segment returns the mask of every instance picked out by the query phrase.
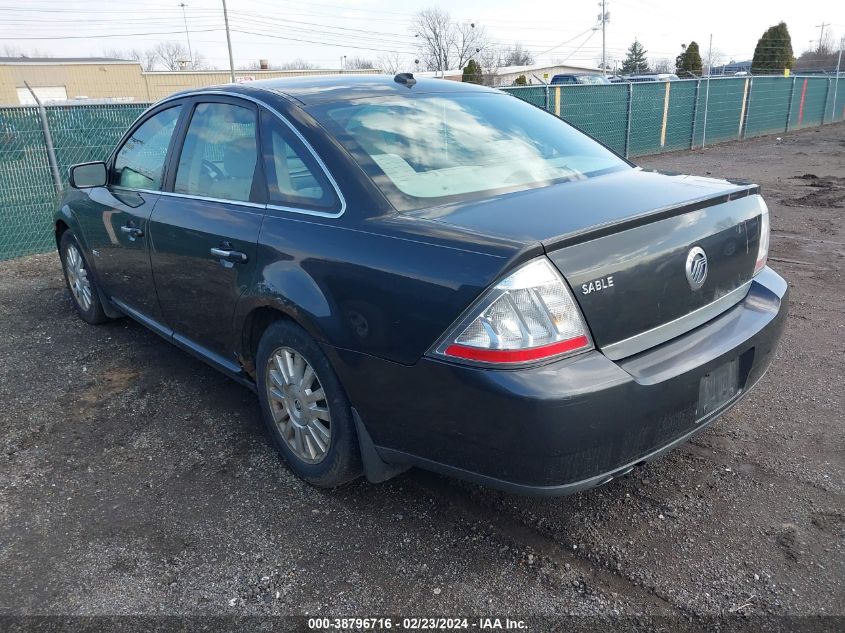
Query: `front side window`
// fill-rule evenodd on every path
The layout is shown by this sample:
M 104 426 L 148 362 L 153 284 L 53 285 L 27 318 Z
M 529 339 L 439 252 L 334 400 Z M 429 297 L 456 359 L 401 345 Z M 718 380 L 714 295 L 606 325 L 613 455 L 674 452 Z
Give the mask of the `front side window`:
M 286 124 L 274 116 L 264 113 L 262 117 L 262 132 L 264 163 L 267 180 L 269 200 L 273 204 L 331 212 L 340 209 L 340 203 L 322 170 L 307 149 Z
M 253 186 L 258 154 L 256 136 L 256 112 L 250 108 L 224 103 L 201 103 L 196 106 L 183 145 L 177 169 L 174 192 L 233 201 L 249 201 Z
M 174 106 L 152 116 L 135 129 L 116 155 L 112 179 L 112 183 L 119 186 L 135 189 L 160 190 L 168 147 L 181 111 L 181 106 Z
M 581 180 L 607 172 L 630 167 L 624 160 L 553 115 L 509 95 L 487 94 L 424 94 L 417 97 L 385 97 L 357 100 L 351 103 L 331 103 L 309 109 L 319 122 L 332 131 L 396 208 L 402 211 L 434 206 L 455 201 L 482 199 L 496 194 L 539 187 L 569 180 Z

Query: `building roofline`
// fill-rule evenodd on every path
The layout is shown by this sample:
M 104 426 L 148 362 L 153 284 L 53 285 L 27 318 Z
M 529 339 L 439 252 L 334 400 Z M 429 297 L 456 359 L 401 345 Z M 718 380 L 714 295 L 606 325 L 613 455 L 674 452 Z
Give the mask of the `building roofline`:
M 16 57 L 0 57 L 0 65 L 139 65 L 140 62 L 133 60 L 125 60 L 106 58 L 38 58 Z
M 335 69 L 326 69 L 320 68 L 318 69 L 262 70 L 238 69 L 234 71 L 236 75 L 258 75 L 271 74 L 276 75 L 281 74 L 298 74 L 307 73 L 325 75 L 351 75 L 374 74 L 384 74 L 381 70 L 376 68 L 366 69 L 345 70 Z M 163 70 L 143 71 L 143 74 L 156 75 L 217 74 L 229 74 L 231 69 L 216 69 L 212 70 Z

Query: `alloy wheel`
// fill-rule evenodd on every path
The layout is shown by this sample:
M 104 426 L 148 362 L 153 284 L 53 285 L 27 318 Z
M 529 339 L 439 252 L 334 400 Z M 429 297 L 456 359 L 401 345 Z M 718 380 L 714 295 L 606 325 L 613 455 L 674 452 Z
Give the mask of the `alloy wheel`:
M 266 388 L 273 420 L 285 442 L 298 458 L 309 464 L 320 463 L 325 457 L 331 444 L 331 416 L 325 392 L 312 366 L 301 353 L 287 347 L 280 347 L 271 354 L 266 369 Z
M 82 310 L 87 312 L 92 304 L 92 289 L 83 257 L 75 245 L 72 244 L 67 248 L 65 266 L 68 277 L 68 283 L 75 300 Z

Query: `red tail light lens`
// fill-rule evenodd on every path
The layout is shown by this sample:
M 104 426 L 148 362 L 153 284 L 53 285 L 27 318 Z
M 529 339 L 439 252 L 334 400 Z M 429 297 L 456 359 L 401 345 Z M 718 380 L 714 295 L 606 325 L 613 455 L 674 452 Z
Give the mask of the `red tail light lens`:
M 591 349 L 592 345 L 585 323 L 568 287 L 560 275 L 545 257 L 541 257 L 520 268 L 487 291 L 465 317 L 435 349 L 435 354 L 476 364 L 505 365 L 528 363 Z

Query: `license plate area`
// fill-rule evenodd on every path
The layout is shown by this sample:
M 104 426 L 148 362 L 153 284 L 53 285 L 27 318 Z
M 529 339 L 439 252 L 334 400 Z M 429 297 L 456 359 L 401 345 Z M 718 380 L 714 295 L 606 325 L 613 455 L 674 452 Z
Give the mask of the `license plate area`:
M 700 381 L 698 406 L 696 412 L 699 419 L 715 411 L 734 397 L 738 392 L 739 387 L 738 374 L 738 368 L 739 364 L 737 358 L 718 367 L 702 377 Z

